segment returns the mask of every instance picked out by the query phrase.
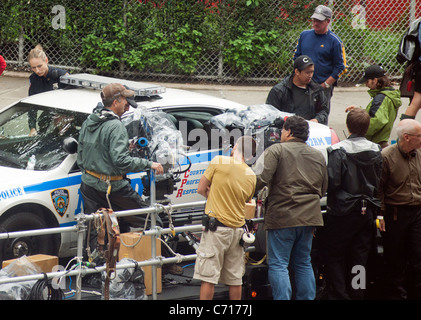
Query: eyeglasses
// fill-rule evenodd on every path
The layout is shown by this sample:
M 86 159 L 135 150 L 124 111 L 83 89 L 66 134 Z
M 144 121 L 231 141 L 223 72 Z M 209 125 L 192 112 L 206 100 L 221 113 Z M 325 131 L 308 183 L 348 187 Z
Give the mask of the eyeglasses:
M 421 138 L 421 134 L 417 134 L 405 133 L 406 134 L 412 136 L 416 136 L 417 138 Z

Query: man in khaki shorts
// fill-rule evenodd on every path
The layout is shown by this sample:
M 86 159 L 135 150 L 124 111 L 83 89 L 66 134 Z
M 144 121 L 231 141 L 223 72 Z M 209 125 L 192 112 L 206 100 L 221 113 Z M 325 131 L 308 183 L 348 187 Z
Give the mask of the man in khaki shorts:
M 241 300 L 242 277 L 244 273 L 244 248 L 239 244 L 244 231 L 243 227 L 245 223 L 244 210 L 246 202 L 250 201 L 254 193 L 256 184 L 256 177 L 254 173 L 244 161 L 253 157 L 256 151 L 256 142 L 251 137 L 245 136 L 239 139 L 235 145 L 231 157 L 223 156 L 216 156 L 211 162 L 201 179 L 198 186 L 198 193 L 206 197 L 207 201 L 205 209 L 204 222 L 205 227 L 197 253 L 194 278 L 201 280 L 200 300 L 212 300 L 214 293 L 214 286 L 220 282 L 229 286 L 229 296 L 231 300 Z

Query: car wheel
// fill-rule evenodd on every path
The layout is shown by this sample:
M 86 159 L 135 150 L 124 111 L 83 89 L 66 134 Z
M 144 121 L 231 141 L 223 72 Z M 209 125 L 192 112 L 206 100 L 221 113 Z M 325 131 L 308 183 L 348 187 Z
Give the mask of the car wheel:
M 40 236 L 29 236 L 6 239 L 0 241 L 0 261 L 18 258 L 22 256 L 28 256 L 41 253 L 46 254 L 54 254 L 54 248 L 53 235 L 42 235 Z M 11 215 L 0 224 L 0 232 L 9 232 L 31 230 L 49 228 L 45 222 L 39 215 L 28 212 L 20 212 Z

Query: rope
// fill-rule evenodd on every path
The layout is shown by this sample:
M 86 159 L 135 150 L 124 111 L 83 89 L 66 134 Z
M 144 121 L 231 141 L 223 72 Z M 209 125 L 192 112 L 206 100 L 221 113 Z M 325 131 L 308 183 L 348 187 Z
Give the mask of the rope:
M 162 209 L 167 214 L 169 221 L 169 227 L 172 232 L 172 235 L 175 236 L 175 230 L 172 217 L 172 213 L 173 211 L 171 203 L 169 203 L 167 209 L 164 205 L 160 204 L 156 204 L 156 207 L 158 207 Z
M 184 256 L 180 254 L 173 251 L 170 247 L 163 239 L 159 238 L 159 239 L 169 250 L 176 258 L 177 256 L 177 263 L 181 263 L 183 261 L 182 259 Z
M 124 243 L 123 238 L 122 236 L 120 239 L 120 241 L 122 245 L 128 248 L 132 248 L 136 246 L 141 240 L 143 237 L 143 232 L 142 230 L 139 234 L 140 236 L 139 238 L 134 244 L 130 245 Z M 149 219 L 150 213 L 148 213 L 146 218 L 143 230 L 146 230 L 147 226 L 147 223 Z

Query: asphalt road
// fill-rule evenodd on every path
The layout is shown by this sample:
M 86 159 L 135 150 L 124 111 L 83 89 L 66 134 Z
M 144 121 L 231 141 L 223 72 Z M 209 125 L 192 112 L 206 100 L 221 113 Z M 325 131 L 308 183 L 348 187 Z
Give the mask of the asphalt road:
M 246 105 L 263 104 L 271 87 L 251 86 L 216 85 L 188 84 L 183 84 L 165 83 L 164 86 L 177 88 L 199 92 L 235 101 Z M 338 135 L 342 141 L 347 133 L 345 122 L 346 117 L 345 108 L 349 105 L 353 105 L 365 107 L 369 103 L 370 98 L 367 92 L 367 88 L 363 87 L 351 88 L 336 87 L 331 102 L 331 111 L 329 117 L 329 125 Z M 28 79 L 29 74 L 23 73 L 6 72 L 0 78 L 0 109 L 18 100 L 27 96 L 29 83 Z M 395 127 L 401 114 L 405 111 L 409 103 L 408 98 L 402 98 L 403 103 L 399 111 L 398 117 L 395 123 Z M 391 141 L 396 139 L 395 128 L 391 134 Z M 417 117 L 417 121 L 421 121 L 421 111 Z

